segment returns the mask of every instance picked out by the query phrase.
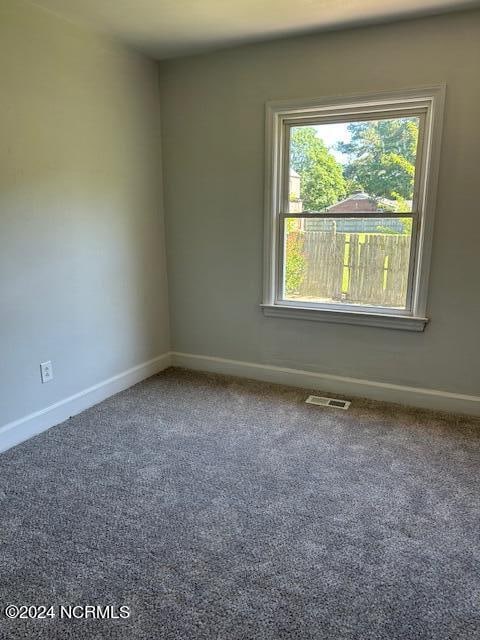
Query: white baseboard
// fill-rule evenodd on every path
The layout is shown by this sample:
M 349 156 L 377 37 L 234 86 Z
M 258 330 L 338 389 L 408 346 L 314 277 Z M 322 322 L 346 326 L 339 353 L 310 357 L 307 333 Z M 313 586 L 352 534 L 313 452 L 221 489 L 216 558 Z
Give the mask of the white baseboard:
M 480 416 L 480 396 L 474 396 L 433 389 L 414 387 L 307 371 L 201 355 L 172 352 L 172 365 L 181 367 L 254 379 L 355 397 L 361 397 L 429 409 Z
M 171 353 L 166 353 L 153 359 L 131 368 L 97 384 L 81 391 L 54 404 L 0 427 L 0 453 L 58 424 L 115 394 L 171 366 Z

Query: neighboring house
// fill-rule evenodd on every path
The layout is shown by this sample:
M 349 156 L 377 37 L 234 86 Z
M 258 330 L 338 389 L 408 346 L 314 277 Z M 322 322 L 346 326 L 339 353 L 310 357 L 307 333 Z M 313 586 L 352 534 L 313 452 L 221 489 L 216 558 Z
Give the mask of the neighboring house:
M 392 218 L 380 218 L 354 218 L 318 219 L 298 219 L 290 229 L 310 231 L 334 231 L 345 233 L 380 233 L 384 232 L 403 233 L 403 224 L 401 220 Z M 386 199 L 377 200 L 363 191 L 358 191 L 324 210 L 329 213 L 373 213 L 378 212 L 393 211 L 395 207 L 395 201 Z M 303 203 L 301 197 L 301 176 L 291 167 L 289 175 L 289 213 L 301 213 L 303 209 Z
M 330 213 L 356 213 L 361 212 L 370 213 L 378 211 L 383 211 L 378 202 L 368 194 L 364 192 L 358 191 L 345 199 L 325 209 Z
M 289 176 L 289 213 L 301 213 L 303 208 L 303 204 L 301 198 L 301 179 L 299 174 L 295 170 L 291 168 Z
M 390 218 L 369 218 L 361 219 L 357 218 L 319 219 L 309 219 L 305 221 L 305 231 L 327 231 L 335 229 L 339 232 L 348 233 L 376 233 L 384 231 L 386 232 L 403 233 L 403 224 L 401 220 Z M 394 209 L 395 202 L 387 199 L 376 200 L 368 194 L 364 192 L 358 191 L 341 201 L 325 209 L 329 213 L 369 213 L 390 211 Z

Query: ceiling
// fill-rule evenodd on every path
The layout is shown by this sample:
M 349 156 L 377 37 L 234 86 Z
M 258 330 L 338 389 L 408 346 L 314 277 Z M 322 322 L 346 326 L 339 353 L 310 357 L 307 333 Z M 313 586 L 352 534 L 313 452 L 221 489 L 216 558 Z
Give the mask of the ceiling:
M 152 56 L 159 59 L 230 46 L 236 44 L 320 30 L 324 30 L 398 19 L 411 16 L 431 14 L 480 6 L 480 0 L 32 0 L 36 4 L 74 21 L 84 23 L 100 31 L 107 32 Z

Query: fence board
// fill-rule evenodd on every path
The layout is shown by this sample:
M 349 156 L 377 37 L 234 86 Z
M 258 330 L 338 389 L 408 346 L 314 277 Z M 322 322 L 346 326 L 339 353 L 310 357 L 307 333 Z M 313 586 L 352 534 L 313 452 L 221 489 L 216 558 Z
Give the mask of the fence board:
M 305 265 L 303 278 L 297 296 L 309 299 L 342 301 L 360 304 L 399 307 L 404 307 L 406 300 L 410 244 L 410 236 L 393 234 L 338 233 L 334 231 L 322 231 L 308 230 L 303 233 L 303 254 Z

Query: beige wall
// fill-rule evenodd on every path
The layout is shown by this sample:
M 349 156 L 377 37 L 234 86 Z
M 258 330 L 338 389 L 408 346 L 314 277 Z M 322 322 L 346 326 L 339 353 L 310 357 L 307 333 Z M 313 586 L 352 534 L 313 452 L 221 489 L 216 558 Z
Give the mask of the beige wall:
M 177 351 L 215 356 L 476 395 L 480 393 L 480 310 L 479 269 L 480 213 L 478 209 L 480 117 L 480 12 L 468 12 L 388 25 L 303 37 L 244 47 L 162 63 L 160 67 L 167 240 L 173 348 Z M 421 333 L 262 317 L 261 309 L 264 172 L 264 108 L 267 100 L 324 96 L 412 87 L 446 81 L 447 103 L 428 312 L 432 323 Z
M 164 262 L 157 69 L 153 62 L 19 0 L 0 0 L 0 74 L 1 82 L 0 119 L 0 425 L 53 403 L 169 350 L 166 274 Z M 52 359 L 56 378 L 50 384 L 40 384 L 39 362 Z

